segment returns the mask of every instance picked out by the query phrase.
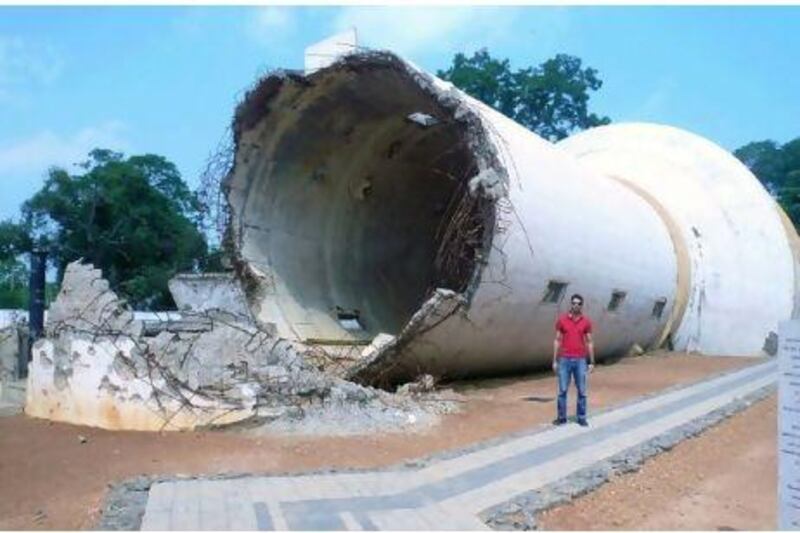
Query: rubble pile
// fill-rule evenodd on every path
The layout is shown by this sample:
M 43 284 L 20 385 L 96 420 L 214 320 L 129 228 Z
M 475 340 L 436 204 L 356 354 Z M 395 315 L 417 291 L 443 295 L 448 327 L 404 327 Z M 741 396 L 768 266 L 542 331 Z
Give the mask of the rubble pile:
M 0 392 L 5 384 L 18 380 L 20 373 L 20 351 L 24 348 L 28 333 L 26 315 L 16 310 L 2 310 L 0 314 Z M 2 391 L 0 397 L 2 399 Z
M 18 333 L 15 325 L 10 325 L 5 327 L 0 327 L 0 384 L 14 380 L 17 374 L 17 370 L 18 358 L 17 354 L 18 346 Z
M 172 430 L 221 427 L 255 431 L 347 433 L 380 430 L 404 430 L 410 425 L 421 427 L 436 420 L 437 414 L 451 409 L 453 402 L 419 401 L 410 395 L 396 395 L 346 381 L 323 368 L 314 349 L 264 332 L 245 316 L 222 309 L 206 309 L 200 312 L 182 311 L 180 320 L 144 321 L 138 320 L 110 288 L 99 269 L 77 262 L 68 265 L 59 295 L 51 307 L 45 337 L 34 344 L 26 412 L 34 416 L 115 429 Z

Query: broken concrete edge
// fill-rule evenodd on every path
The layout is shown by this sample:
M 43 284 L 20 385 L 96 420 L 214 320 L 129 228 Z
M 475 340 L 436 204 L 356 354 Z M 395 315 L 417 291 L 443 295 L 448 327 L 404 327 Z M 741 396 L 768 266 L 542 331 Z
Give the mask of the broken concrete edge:
M 238 279 L 232 271 L 225 272 L 210 272 L 198 273 L 184 272 L 178 273 L 168 281 L 168 287 L 177 308 L 179 312 L 214 312 L 221 315 L 227 315 L 240 321 L 247 322 L 254 322 L 251 312 Z
M 224 480 L 263 477 L 299 477 L 335 474 L 363 474 L 375 472 L 396 472 L 419 470 L 440 461 L 456 458 L 500 444 L 506 441 L 552 430 L 550 424 L 541 424 L 534 427 L 502 435 L 459 448 L 441 451 L 380 468 L 362 467 L 331 467 L 307 470 L 300 472 L 288 470 L 268 473 L 230 472 L 215 474 L 187 474 L 138 476 L 109 485 L 109 492 L 105 500 L 101 517 L 95 529 L 104 530 L 139 530 L 147 502 L 146 494 L 155 483 L 194 480 Z M 670 449 L 681 440 L 692 437 L 761 401 L 776 391 L 776 385 L 769 385 L 734 401 L 725 406 L 618 454 L 596 465 L 589 467 L 536 491 L 531 491 L 482 512 L 481 519 L 494 529 L 509 529 L 502 526 L 510 509 L 509 505 L 515 504 L 518 498 L 529 498 L 540 493 L 557 494 L 560 498 L 533 512 L 537 513 L 570 500 L 579 494 L 562 489 L 561 483 L 581 483 L 587 488 L 581 494 L 589 492 L 609 480 L 611 473 L 603 478 L 594 475 L 594 471 L 607 463 L 621 472 L 626 472 L 626 468 L 638 469 L 649 457 Z M 657 396 L 695 386 L 697 382 L 676 385 L 595 411 L 595 415 L 636 404 Z M 713 374 L 715 378 L 731 374 L 741 369 L 733 369 Z M 638 449 L 647 451 L 650 455 L 636 454 Z M 628 461 L 629 456 L 637 458 L 639 462 Z M 603 479 L 595 484 L 590 483 L 594 480 Z M 126 527 L 116 527 L 119 523 Z
M 16 324 L 0 328 L 0 391 L 4 382 L 15 379 L 19 374 L 19 367 L 20 331 L 21 327 Z M 2 398 L 2 393 L 0 392 L 0 399 Z
M 330 73 L 339 70 L 354 72 L 369 68 L 389 68 L 402 72 L 458 122 L 464 125 L 468 147 L 475 158 L 477 169 L 476 175 L 468 177 L 468 196 L 477 199 L 485 224 L 482 244 L 477 248 L 471 276 L 462 292 L 463 308 L 468 309 L 474 294 L 480 284 L 494 238 L 506 225 L 504 217 L 509 216 L 498 204 L 508 196 L 509 176 L 498 152 L 500 144 L 489 139 L 493 134 L 488 122 L 483 119 L 475 103 L 450 83 L 439 80 L 388 51 L 361 51 L 342 56 L 329 66 L 306 75 L 295 71 L 276 69 L 255 82 L 236 107 L 232 124 L 234 151 L 238 153 L 239 143 L 243 132 L 256 126 L 270 111 L 270 104 L 286 82 L 308 87 Z M 401 365 L 394 363 L 405 355 L 404 350 L 413 338 L 426 331 L 420 324 L 431 322 L 430 318 L 438 314 L 442 298 L 439 292 L 449 290 L 433 287 L 432 294 L 422 305 L 392 342 L 373 350 L 369 357 L 349 373 L 345 378 L 361 384 L 387 388 L 397 378 L 391 374 Z M 236 168 L 235 157 L 227 175 L 222 180 L 221 186 L 228 204 L 229 221 L 223 241 L 254 317 L 259 314 L 251 308 L 263 295 L 268 276 L 252 267 L 242 255 L 243 217 L 240 212 L 234 221 L 234 211 L 230 198 L 231 184 Z M 407 370 L 413 365 L 413 361 L 404 361 L 402 367 Z M 413 373 L 402 377 L 412 381 L 417 376 Z
M 81 331 L 95 335 L 127 335 L 133 337 L 141 336 L 142 322 L 135 319 L 133 312 L 125 300 L 118 297 L 100 270 L 81 258 L 68 264 L 65 270 L 58 296 L 48 309 L 48 320 L 44 331 L 48 337 L 55 337 L 65 331 Z M 81 292 L 75 297 L 71 296 L 74 291 Z
M 699 436 L 700 434 L 772 395 L 777 391 L 776 384 L 771 384 L 734 401 L 729 404 L 610 457 L 536 490 L 523 493 L 505 502 L 486 509 L 479 514 L 479 518 L 493 530 L 537 530 L 537 515 L 542 512 L 569 502 L 598 488 L 618 475 L 636 472 L 644 465 L 647 460 L 663 452 L 670 450 L 682 441 Z
M 399 356 L 413 339 L 434 328 L 467 306 L 466 298 L 462 295 L 453 291 L 445 289 L 436 289 L 433 294 L 414 314 L 400 333 L 392 339 L 384 342 L 374 349 L 372 355 L 363 359 L 350 368 L 345 378 L 353 382 L 385 388 L 389 386 L 400 362 Z M 409 358 L 408 353 L 403 364 L 406 368 L 413 364 L 413 358 Z M 417 374 L 423 373 L 419 364 L 420 369 Z

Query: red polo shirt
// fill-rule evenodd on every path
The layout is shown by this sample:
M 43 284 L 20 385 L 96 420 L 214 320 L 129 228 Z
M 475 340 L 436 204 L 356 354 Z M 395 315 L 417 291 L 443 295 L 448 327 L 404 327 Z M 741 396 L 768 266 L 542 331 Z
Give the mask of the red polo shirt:
M 569 358 L 581 358 L 588 356 L 588 351 L 585 339 L 585 335 L 592 332 L 592 324 L 588 317 L 581 315 L 575 319 L 568 313 L 564 313 L 558 319 L 555 326 L 557 331 L 562 332 L 562 337 L 561 348 L 559 356 Z

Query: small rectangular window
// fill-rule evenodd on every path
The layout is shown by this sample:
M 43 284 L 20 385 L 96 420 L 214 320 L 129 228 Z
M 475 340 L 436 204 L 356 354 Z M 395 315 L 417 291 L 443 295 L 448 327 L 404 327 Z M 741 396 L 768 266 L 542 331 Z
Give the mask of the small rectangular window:
M 652 318 L 659 319 L 661 318 L 667 302 L 667 298 L 659 298 L 655 303 L 652 312 Z
M 346 330 L 351 331 L 359 331 L 364 329 L 359 319 L 359 316 L 357 312 L 338 312 L 337 317 L 338 321 L 342 327 Z
M 626 296 L 626 292 L 622 291 L 615 290 L 613 292 L 607 308 L 610 311 L 615 311 L 619 309 L 624 300 Z
M 568 283 L 564 282 L 550 280 L 548 284 L 542 300 L 543 303 L 559 303 L 565 294 Z

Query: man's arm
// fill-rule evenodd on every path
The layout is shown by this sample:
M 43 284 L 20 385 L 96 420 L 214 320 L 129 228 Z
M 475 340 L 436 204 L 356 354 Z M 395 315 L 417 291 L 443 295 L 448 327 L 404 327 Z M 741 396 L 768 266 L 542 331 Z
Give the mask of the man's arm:
M 593 343 L 592 334 L 587 332 L 585 336 L 586 345 L 589 353 L 589 369 L 590 373 L 593 369 L 595 364 L 595 358 L 594 347 Z
M 558 355 L 560 350 L 562 339 L 562 332 L 557 330 L 556 335 L 554 342 L 554 346 L 552 367 L 554 372 L 557 371 L 558 363 Z

